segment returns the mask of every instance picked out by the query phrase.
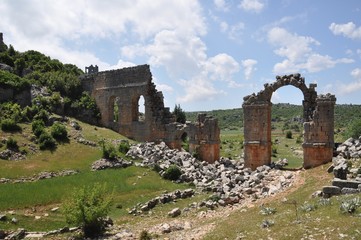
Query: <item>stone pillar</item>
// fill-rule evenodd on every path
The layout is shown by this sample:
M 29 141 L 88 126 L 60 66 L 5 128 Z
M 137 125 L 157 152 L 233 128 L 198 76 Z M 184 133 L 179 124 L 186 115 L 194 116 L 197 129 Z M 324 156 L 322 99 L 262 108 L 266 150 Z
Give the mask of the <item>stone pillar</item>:
M 303 145 L 304 157 L 304 168 L 309 168 L 318 166 L 328 162 L 332 161 L 333 154 L 334 140 L 334 108 L 336 101 L 335 95 L 326 94 L 328 95 L 320 95 L 316 100 L 316 108 L 313 115 L 313 120 L 310 122 L 304 122 L 304 141 Z
M 189 125 L 189 152 L 193 154 L 193 152 L 197 154 L 199 159 L 205 161 L 209 163 L 213 163 L 217 160 L 219 160 L 220 152 L 220 130 L 218 124 L 218 120 L 212 117 L 209 117 L 204 114 L 198 114 L 198 118 L 197 122 L 193 123 L 194 124 Z
M 244 118 L 244 150 L 245 166 L 250 168 L 253 170 L 260 166 L 265 165 L 269 165 L 271 162 L 271 104 L 270 102 L 259 102 L 248 105 L 249 104 L 243 104 Z

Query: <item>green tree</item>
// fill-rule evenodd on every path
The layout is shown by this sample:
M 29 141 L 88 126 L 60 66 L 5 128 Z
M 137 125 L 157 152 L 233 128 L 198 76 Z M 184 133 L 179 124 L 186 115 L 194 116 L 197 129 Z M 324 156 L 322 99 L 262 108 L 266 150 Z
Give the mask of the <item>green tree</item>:
M 175 105 L 175 107 L 173 111 L 173 115 L 174 114 L 176 118 L 176 122 L 183 123 L 183 125 L 186 121 L 186 115 L 182 108 L 181 108 L 179 104 L 177 105 Z
M 345 133 L 346 137 L 359 138 L 361 135 L 361 119 L 356 119 L 351 122 L 347 128 L 346 132 Z
M 81 227 L 84 235 L 84 237 L 95 237 L 101 235 L 106 229 L 105 219 L 110 210 L 112 203 L 112 199 L 111 195 L 106 195 L 106 189 L 104 185 L 96 184 L 93 186 L 87 186 L 83 188 L 75 190 L 72 195 L 71 198 L 66 201 L 63 206 L 63 210 L 66 220 L 67 224 L 73 224 Z

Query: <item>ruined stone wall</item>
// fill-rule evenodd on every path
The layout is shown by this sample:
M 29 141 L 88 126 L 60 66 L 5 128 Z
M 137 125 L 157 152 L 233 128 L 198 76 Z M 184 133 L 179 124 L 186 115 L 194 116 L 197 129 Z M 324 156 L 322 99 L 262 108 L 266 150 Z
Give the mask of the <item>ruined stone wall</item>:
M 313 120 L 310 122 L 304 122 L 304 141 L 303 145 L 304 155 L 304 167 L 308 168 L 329 162 L 333 157 L 334 137 L 334 108 L 336 100 L 335 96 L 330 94 L 325 95 L 320 95 L 316 100 L 317 105 L 315 110 L 313 114 Z
M 150 141 L 158 139 L 163 139 L 165 135 L 165 124 L 173 121 L 169 108 L 164 108 L 163 97 L 162 93 L 157 91 L 152 81 L 151 73 L 148 64 L 139 66 L 85 75 L 81 77 L 82 86 L 85 90 L 90 92 L 92 97 L 94 97 L 101 113 L 101 124 L 121 133 L 130 138 L 142 141 Z M 145 101 L 145 121 L 138 120 L 139 110 L 138 102 L 141 96 L 143 96 Z M 114 104 L 116 104 L 119 110 L 118 120 L 114 114 Z
M 0 87 L 0 104 L 1 102 L 12 101 L 18 103 L 21 107 L 25 107 L 31 105 L 31 93 L 30 88 L 22 90 L 23 91 L 16 91 L 12 88 L 8 88 Z
M 304 141 L 303 145 L 304 153 L 304 167 L 307 168 L 316 166 L 332 160 L 332 156 L 334 141 L 334 107 L 336 99 L 335 96 L 330 94 L 317 96 L 316 88 L 317 84 L 311 84 L 307 88 L 303 77 L 299 74 L 290 74 L 292 75 L 276 76 L 276 82 L 264 85 L 264 89 L 257 94 L 253 94 L 245 97 L 243 105 L 244 113 L 244 143 L 245 165 L 250 168 L 254 169 L 262 165 L 267 165 L 271 163 L 271 98 L 273 93 L 279 88 L 284 86 L 291 85 L 301 90 L 304 96 L 303 104 L 304 114 Z
M 180 149 L 182 146 L 182 138 L 183 134 L 188 134 L 191 153 L 197 153 L 200 159 L 211 162 L 219 159 L 219 152 L 220 146 L 219 135 L 220 133 L 217 120 L 212 118 L 201 115 L 196 123 L 179 124 L 175 122 L 175 118 L 170 112 L 169 108 L 164 107 L 163 93 L 157 90 L 152 80 L 152 76 L 148 65 L 141 65 L 139 66 L 115 70 L 83 75 L 81 79 L 82 86 L 84 90 L 88 91 L 95 100 L 101 113 L 101 122 L 103 126 L 110 128 L 130 138 L 140 141 L 152 141 L 157 142 L 164 141 L 169 147 Z M 139 98 L 143 95 L 145 102 L 145 120 L 138 119 L 139 113 Z M 114 116 L 115 104 L 119 110 L 118 116 Z
M 245 165 L 250 168 L 254 169 L 259 166 L 265 165 L 269 165 L 271 161 L 271 102 L 259 102 L 257 104 L 243 105 L 244 117 L 244 149 Z

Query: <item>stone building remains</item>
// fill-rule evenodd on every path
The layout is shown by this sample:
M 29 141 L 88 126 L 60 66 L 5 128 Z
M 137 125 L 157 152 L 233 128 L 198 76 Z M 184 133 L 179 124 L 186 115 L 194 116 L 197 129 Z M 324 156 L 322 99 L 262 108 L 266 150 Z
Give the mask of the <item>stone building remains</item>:
M 189 149 L 191 153 L 196 153 L 201 159 L 211 163 L 219 159 L 220 139 L 220 132 L 217 119 L 201 114 L 196 122 L 183 124 L 175 122 L 175 117 L 164 104 L 162 92 L 158 91 L 153 83 L 149 65 L 140 65 L 138 66 L 108 71 L 98 72 L 91 74 L 86 74 L 81 77 L 82 88 L 93 96 L 101 113 L 101 124 L 137 141 L 150 141 L 159 142 L 163 141 L 172 148 L 180 149 L 184 141 L 187 140 L 189 144 Z M 144 113 L 140 114 L 140 99 L 144 99 Z M 87 73 L 91 73 L 92 70 L 91 65 Z
M 271 162 L 271 110 L 272 106 L 271 99 L 273 93 L 279 88 L 284 86 L 291 85 L 301 90 L 304 96 L 303 105 L 304 133 L 303 152 L 304 168 L 314 167 L 331 161 L 333 156 L 334 138 L 334 108 L 336 100 L 335 96 L 330 94 L 322 95 L 317 95 L 316 89 L 317 84 L 311 84 L 307 88 L 303 77 L 299 74 L 290 74 L 292 75 L 276 76 L 276 82 L 264 85 L 264 89 L 257 94 L 254 94 L 244 97 L 243 109 L 244 111 L 244 149 L 245 165 L 250 168 L 254 169 L 262 165 L 269 165 Z

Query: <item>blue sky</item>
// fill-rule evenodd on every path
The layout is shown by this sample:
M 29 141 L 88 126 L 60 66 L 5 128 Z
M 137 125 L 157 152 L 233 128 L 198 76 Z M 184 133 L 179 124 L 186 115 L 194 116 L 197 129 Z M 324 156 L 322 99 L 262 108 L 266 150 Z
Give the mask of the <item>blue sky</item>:
M 21 51 L 32 49 L 37 50 L 66 63 L 73 63 L 82 69 L 91 64 L 97 64 L 101 70 L 113 69 L 142 64 L 149 64 L 158 90 L 163 91 L 165 105 L 172 108 L 178 103 L 185 111 L 195 111 L 237 108 L 242 106 L 244 96 L 260 91 L 265 83 L 274 82 L 275 76 L 299 72 L 305 78 L 306 84 L 317 83 L 316 91 L 320 94 L 329 92 L 336 95 L 338 104 L 345 103 L 361 104 L 361 1 L 357 0 L 272 0 L 173 0 L 45 0 L 0 0 L 0 32 L 4 32 L 4 41 Z M 272 99 L 272 103 L 287 102 L 301 105 L 303 97 L 301 91 L 288 85 L 276 91 Z

